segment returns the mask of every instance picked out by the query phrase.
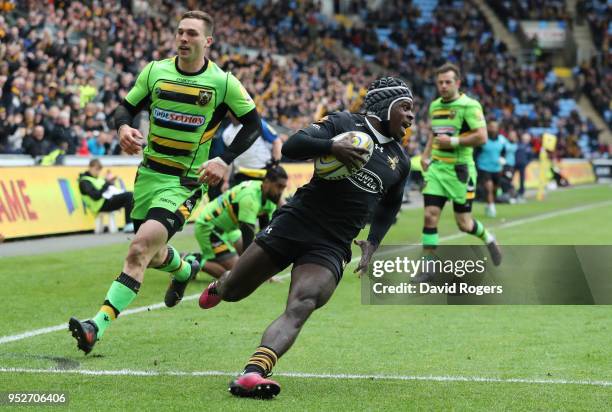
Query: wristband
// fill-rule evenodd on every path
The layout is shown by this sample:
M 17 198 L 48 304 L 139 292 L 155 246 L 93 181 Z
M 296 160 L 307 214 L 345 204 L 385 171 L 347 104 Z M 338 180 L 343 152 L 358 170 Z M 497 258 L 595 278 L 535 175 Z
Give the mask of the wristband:
M 455 136 L 450 138 L 450 144 L 452 147 L 456 147 L 459 146 L 459 137 Z

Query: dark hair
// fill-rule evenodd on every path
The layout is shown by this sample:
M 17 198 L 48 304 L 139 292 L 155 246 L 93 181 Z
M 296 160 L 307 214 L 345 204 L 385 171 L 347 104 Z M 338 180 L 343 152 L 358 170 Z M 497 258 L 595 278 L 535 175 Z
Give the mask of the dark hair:
M 102 168 L 102 164 L 100 160 L 96 158 L 94 158 L 90 160 L 89 165 L 90 169 L 92 167 L 98 167 Z
M 209 14 L 205 12 L 197 10 L 193 10 L 187 12 L 182 15 L 180 20 L 190 18 L 202 20 L 204 23 L 204 34 L 208 36 L 212 36 L 214 29 L 214 21 L 213 17 Z
M 455 74 L 456 80 L 460 80 L 461 78 L 461 73 L 459 68 L 455 65 L 451 63 L 446 63 L 441 66 L 435 70 L 435 75 L 436 77 L 441 74 L 451 71 Z
M 275 182 L 281 179 L 288 179 L 287 173 L 283 167 L 274 162 L 273 162 L 266 166 L 266 171 L 265 179 L 270 181 Z

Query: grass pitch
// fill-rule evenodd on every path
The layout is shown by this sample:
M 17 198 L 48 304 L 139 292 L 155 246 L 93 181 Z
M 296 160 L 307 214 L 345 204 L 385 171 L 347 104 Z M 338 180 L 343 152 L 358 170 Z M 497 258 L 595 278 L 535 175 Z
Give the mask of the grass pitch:
M 266 402 L 233 398 L 227 391 L 227 383 L 241 368 L 259 342 L 263 329 L 284 310 L 289 279 L 281 284 L 265 284 L 249 298 L 234 304 L 223 303 L 209 312 L 200 310 L 193 299 L 182 302 L 177 308 L 146 310 L 118 318 L 88 357 L 80 353 L 66 328 L 29 337 L 15 335 L 65 323 L 71 315 L 86 319 L 96 312 L 113 278 L 119 273 L 128 243 L 60 253 L 0 259 L 0 298 L 4 305 L 0 321 L 0 391 L 66 392 L 69 396 L 68 408 L 75 410 L 183 410 L 187 408 L 235 410 L 258 407 L 274 410 L 442 410 L 609 410 L 612 394 L 612 358 L 610 347 L 612 332 L 612 307 L 604 306 L 365 306 L 360 304 L 360 285 L 350 264 L 331 302 L 310 318 L 293 348 L 279 362 L 274 372 L 283 389 L 277 399 Z M 544 202 L 498 207 L 498 219 L 485 219 L 482 204 L 475 204 L 474 212 L 496 235 L 501 244 L 612 244 L 612 187 L 600 186 L 553 191 Z M 422 209 L 404 210 L 384 242 L 389 245 L 419 244 L 422 222 Z M 161 303 L 168 280 L 165 274 L 152 270 L 145 275 L 145 281 L 133 308 Z M 442 239 L 457 233 L 448 204 L 438 231 Z M 172 243 L 181 250 L 193 249 L 197 243 L 190 236 L 178 235 Z M 202 278 L 188 287 L 187 295 L 197 295 L 209 282 Z M 470 236 L 456 236 L 446 242 L 474 243 Z

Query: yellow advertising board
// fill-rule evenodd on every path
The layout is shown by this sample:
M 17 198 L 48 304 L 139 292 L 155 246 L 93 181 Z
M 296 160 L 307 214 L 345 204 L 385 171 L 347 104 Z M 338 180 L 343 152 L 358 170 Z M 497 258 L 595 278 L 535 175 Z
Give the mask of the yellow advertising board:
M 284 196 L 293 195 L 298 188 L 309 182 L 313 175 L 314 167 L 313 163 L 288 163 L 286 164 L 282 164 L 288 175 L 288 184 Z
M 568 180 L 571 185 L 594 183 L 596 180 L 592 165 L 589 161 L 578 159 L 563 159 L 552 164 L 559 170 L 560 174 Z M 539 179 L 540 161 L 532 161 L 526 169 L 525 188 L 537 188 Z M 514 178 L 514 183 L 517 188 L 519 183 L 519 182 L 517 173 Z
M 67 166 L 47 167 L 14 167 L 0 168 L 0 232 L 7 238 L 12 238 L 93 230 L 94 226 L 94 216 L 84 208 L 78 186 L 78 175 L 86 170 L 82 167 Z M 136 167 L 132 166 L 114 166 L 109 168 L 117 178 L 117 185 L 126 190 L 132 190 Z M 118 225 L 122 227 L 124 223 L 122 214 L 118 214 Z
M 94 216 L 84 208 L 78 186 L 78 176 L 87 168 L 71 166 L 55 166 L 49 167 L 30 166 L 26 167 L 0 167 L 0 231 L 7 239 L 24 237 L 94 230 Z M 283 164 L 289 176 L 288 186 L 285 196 L 294 193 L 297 188 L 310 180 L 313 170 L 312 163 Z M 112 166 L 102 171 L 103 175 L 109 170 L 117 177 L 117 185 L 125 190 L 132 191 L 137 166 Z M 124 225 L 123 213 L 117 214 L 119 228 Z M 201 207 L 192 214 L 192 220 L 196 218 Z

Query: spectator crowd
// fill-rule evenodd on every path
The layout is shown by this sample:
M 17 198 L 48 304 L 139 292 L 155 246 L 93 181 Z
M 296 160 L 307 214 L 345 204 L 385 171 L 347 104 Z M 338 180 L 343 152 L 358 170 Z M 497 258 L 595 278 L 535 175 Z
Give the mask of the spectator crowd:
M 554 128 L 560 137 L 559 156 L 589 156 L 608 149 L 599 145 L 598 132 L 590 121 L 582 119 L 576 110 L 560 104 L 574 96 L 555 75 L 551 64 L 545 60 L 523 65 L 508 53 L 506 45 L 495 40 L 485 18 L 470 1 L 440 1 L 430 20 L 422 20 L 418 7 L 409 0 L 393 0 L 376 10 L 369 10 L 363 1 L 354 19 L 343 16 L 334 19 L 323 15 L 319 1 L 186 1 L 181 4 L 167 0 L 106 2 L 98 1 L 0 1 L 0 153 L 24 153 L 39 157 L 59 148 L 69 154 L 92 155 L 121 154 L 111 119 L 113 111 L 128 92 L 138 73 L 148 61 L 174 55 L 174 22 L 186 10 L 196 8 L 207 9 L 216 19 L 215 40 L 209 57 L 223 68 L 236 74 L 254 97 L 262 116 L 270 122 L 295 130 L 334 110 L 360 110 L 366 86 L 381 72 L 398 75 L 409 81 L 419 99 L 420 118 L 413 131 L 416 141 L 423 142 L 427 133 L 426 104 L 434 97 L 433 70 L 444 61 L 451 61 L 463 67 L 465 91 L 478 98 L 486 109 L 488 118 L 499 120 L 501 132 L 520 134 L 533 132 L 534 151 L 538 145 L 537 130 Z M 595 84 L 588 93 L 609 95 L 609 86 L 585 67 L 585 86 Z M 523 1 L 520 9 L 532 10 L 529 1 Z
M 585 20 L 589 25 L 597 53 L 590 61 L 582 62 L 576 71 L 576 78 L 579 90 L 587 95 L 595 107 L 600 113 L 610 128 L 612 128 L 612 2 L 605 0 L 579 1 L 577 7 L 578 18 Z

